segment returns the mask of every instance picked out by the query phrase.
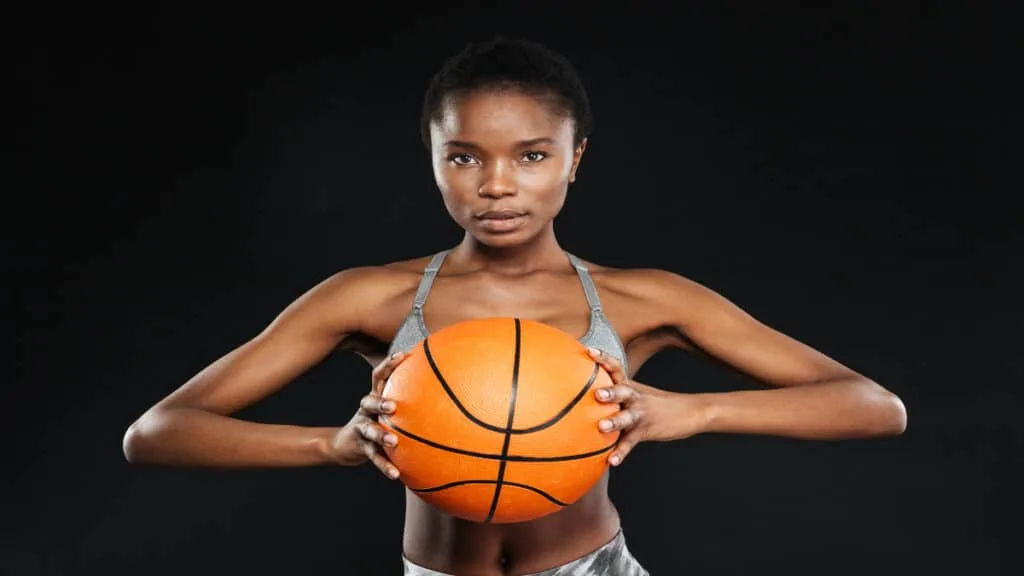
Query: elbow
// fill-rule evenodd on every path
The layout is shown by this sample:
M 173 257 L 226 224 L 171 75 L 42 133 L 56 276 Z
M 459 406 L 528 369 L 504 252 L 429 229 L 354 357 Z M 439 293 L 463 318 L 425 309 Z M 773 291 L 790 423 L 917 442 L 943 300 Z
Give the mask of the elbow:
M 122 440 L 122 451 L 126 461 L 132 464 L 137 464 L 144 460 L 144 446 L 145 440 L 141 425 L 141 417 L 128 428 Z
M 132 464 L 138 464 L 146 462 L 152 452 L 154 443 L 154 437 L 157 427 L 154 420 L 159 416 L 151 412 L 147 412 L 127 428 L 122 440 L 122 451 L 126 461 Z
M 889 430 L 889 435 L 894 436 L 901 435 L 906 431 L 907 425 L 907 413 L 905 405 L 899 397 L 890 393 L 889 397 L 891 415 L 889 418 L 891 426 Z
M 907 412 L 903 401 L 896 395 L 878 386 L 870 403 L 872 416 L 868 432 L 870 436 L 883 437 L 899 436 L 905 432 L 907 427 Z

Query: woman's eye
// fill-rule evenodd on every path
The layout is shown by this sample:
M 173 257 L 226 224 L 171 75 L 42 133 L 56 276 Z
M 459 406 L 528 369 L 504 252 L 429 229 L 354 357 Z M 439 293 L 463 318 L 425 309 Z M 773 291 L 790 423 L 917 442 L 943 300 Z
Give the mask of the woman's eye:
M 462 153 L 458 154 L 453 154 L 448 157 L 448 160 L 458 165 L 464 165 L 469 164 L 473 162 L 473 158 L 467 154 Z
M 528 162 L 538 162 L 544 159 L 546 156 L 545 152 L 532 151 L 524 154 L 524 159 Z

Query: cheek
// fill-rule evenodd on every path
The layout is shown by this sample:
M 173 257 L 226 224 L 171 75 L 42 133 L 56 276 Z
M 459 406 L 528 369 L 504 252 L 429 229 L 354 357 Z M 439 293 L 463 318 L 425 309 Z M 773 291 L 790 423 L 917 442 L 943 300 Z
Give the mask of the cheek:
M 519 176 L 519 184 L 522 188 L 540 191 L 554 191 L 561 188 L 567 182 L 568 174 L 559 166 L 550 165 L 542 168 L 523 170 Z
M 518 184 L 521 189 L 554 201 L 559 201 L 565 196 L 571 170 L 571 162 L 554 161 L 532 169 L 523 169 L 518 178 Z
M 434 172 L 435 181 L 449 214 L 458 220 L 461 220 L 461 213 L 470 210 L 473 199 L 476 195 L 477 184 L 472 179 L 469 171 L 454 169 L 443 164 L 439 166 L 435 165 Z
M 451 167 L 442 166 L 435 169 L 434 173 L 436 183 L 441 192 L 447 196 L 464 196 L 473 189 L 475 185 L 470 171 L 466 170 L 459 170 Z

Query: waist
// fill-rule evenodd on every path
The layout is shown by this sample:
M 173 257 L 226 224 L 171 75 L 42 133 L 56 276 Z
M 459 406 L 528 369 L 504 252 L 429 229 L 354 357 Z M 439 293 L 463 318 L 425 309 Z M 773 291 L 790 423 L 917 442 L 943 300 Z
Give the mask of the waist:
M 408 561 L 443 574 L 460 573 L 486 574 L 534 573 L 578 559 L 611 542 L 621 530 L 618 512 L 608 497 L 606 480 L 601 482 L 577 502 L 557 512 L 530 522 L 506 524 L 486 524 L 472 522 L 453 517 L 426 503 L 413 493 L 407 490 L 406 519 L 402 551 Z

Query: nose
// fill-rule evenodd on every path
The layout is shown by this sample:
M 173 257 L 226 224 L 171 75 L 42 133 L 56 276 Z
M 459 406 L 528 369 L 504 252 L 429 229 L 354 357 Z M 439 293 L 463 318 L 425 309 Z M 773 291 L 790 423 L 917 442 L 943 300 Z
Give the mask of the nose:
M 478 195 L 482 197 L 497 198 L 516 194 L 517 190 L 513 172 L 514 168 L 510 166 L 505 161 L 499 161 L 491 164 L 490 169 L 485 171 L 485 175 L 478 190 Z

